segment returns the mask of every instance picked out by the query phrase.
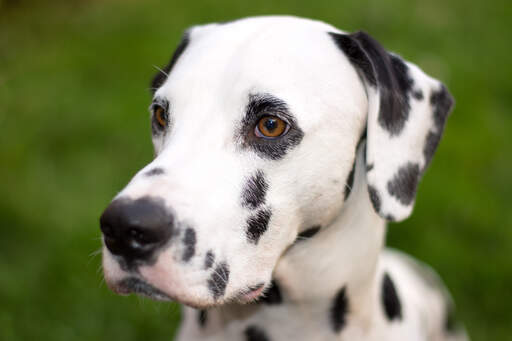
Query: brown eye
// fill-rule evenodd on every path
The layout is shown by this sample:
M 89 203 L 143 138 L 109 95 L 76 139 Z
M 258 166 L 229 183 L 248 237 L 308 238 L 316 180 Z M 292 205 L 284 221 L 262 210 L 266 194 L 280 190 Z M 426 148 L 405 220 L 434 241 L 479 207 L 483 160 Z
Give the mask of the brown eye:
M 156 121 L 161 128 L 165 128 L 167 124 L 167 116 L 164 108 L 160 106 L 155 106 L 154 113 L 154 117 Z
M 276 138 L 282 136 L 287 132 L 289 127 L 287 123 L 283 120 L 275 116 L 266 116 L 259 120 L 259 121 L 255 128 L 255 135 L 259 137 L 270 139 Z

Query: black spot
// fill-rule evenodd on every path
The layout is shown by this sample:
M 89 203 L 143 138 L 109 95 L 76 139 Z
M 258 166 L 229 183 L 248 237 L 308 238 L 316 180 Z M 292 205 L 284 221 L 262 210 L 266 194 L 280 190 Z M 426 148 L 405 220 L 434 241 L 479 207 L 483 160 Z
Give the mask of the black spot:
M 373 205 L 376 212 L 378 213 L 380 212 L 381 202 L 380 196 L 376 188 L 370 185 L 368 185 L 368 190 L 370 199 Z
M 437 148 L 444 130 L 446 120 L 453 106 L 454 102 L 452 97 L 443 85 L 441 89 L 432 93 L 430 99 L 430 103 L 433 109 L 434 124 L 435 124 L 434 130 L 430 130 L 427 135 L 423 152 L 426 161 L 424 169 L 428 166 Z
M 367 172 L 371 171 L 374 167 L 374 164 L 368 164 L 366 167 L 366 172 Z
M 189 43 L 189 36 L 187 32 L 183 36 L 181 41 L 173 54 L 171 59 L 169 63 L 160 71 L 153 77 L 151 84 L 151 90 L 154 95 L 157 89 L 163 85 L 171 71 L 178 59 L 185 50 Z
M 450 302 L 447 302 L 445 311 L 444 322 L 444 328 L 447 333 L 452 334 L 456 333 L 457 332 L 461 329 L 461 326 L 456 317 L 455 308 L 454 304 Z
M 198 322 L 200 326 L 200 327 L 204 328 L 206 326 L 208 318 L 207 311 L 205 310 L 199 310 L 198 313 Z
M 220 297 L 224 295 L 226 287 L 228 283 L 230 271 L 227 263 L 223 262 L 216 266 L 213 273 L 208 281 L 208 287 L 214 298 L 214 299 L 218 299 Z
M 370 86 L 378 86 L 380 97 L 380 108 L 378 120 L 379 124 L 390 133 L 391 136 L 398 135 L 402 130 L 408 118 L 410 109 L 409 98 L 409 94 L 413 85 L 413 81 L 409 74 L 407 65 L 397 56 L 390 54 L 375 40 L 371 36 L 361 31 L 348 35 L 333 33 L 329 33 L 338 47 L 346 54 L 350 61 L 365 79 Z
M 183 239 L 183 242 L 185 246 L 185 250 L 183 254 L 182 259 L 184 261 L 188 261 L 194 256 L 195 252 L 196 238 L 196 234 L 195 230 L 191 228 L 187 228 L 185 232 L 185 235 Z
M 257 244 L 261 236 L 266 232 L 271 216 L 271 209 L 261 209 L 255 214 L 249 217 L 247 221 L 246 236 L 247 234 L 248 241 L 252 243 Z
M 215 260 L 215 256 L 212 250 L 210 250 L 206 253 L 204 261 L 204 269 L 208 269 L 211 268 Z
M 398 172 L 394 176 L 392 180 L 387 183 L 387 187 L 389 194 L 395 197 L 398 201 L 404 205 L 410 205 L 414 200 L 420 175 L 420 169 L 419 165 L 414 163 L 408 162 L 407 164 L 399 168 Z
M 317 234 L 321 228 L 321 226 L 313 226 L 299 233 L 296 239 L 296 242 L 302 241 L 310 238 Z
M 260 299 L 259 301 L 266 304 L 271 305 L 279 304 L 282 303 L 282 297 L 280 289 L 276 281 L 274 280 L 273 280 L 270 287 L 266 290 L 264 294 Z
M 248 327 L 247 327 L 244 333 L 246 341 L 270 341 L 270 340 L 264 331 L 259 327 L 253 325 Z
M 166 172 L 162 169 L 163 168 L 157 167 L 146 172 L 145 175 L 149 177 L 152 176 L 164 174 Z
M 344 196 L 344 200 L 348 200 L 347 199 L 351 192 L 354 184 L 354 178 L 356 165 L 356 161 L 355 159 L 351 170 L 345 183 Z
M 346 316 L 349 310 L 349 305 L 348 298 L 346 294 L 346 286 L 344 286 L 336 295 L 331 306 L 330 311 L 330 319 L 333 330 L 337 333 L 342 330 L 346 323 Z
M 423 91 L 420 89 L 416 89 L 418 90 L 414 90 L 412 94 L 415 99 L 419 101 L 422 100 L 423 100 L 424 96 Z
M 262 158 L 274 160 L 278 160 L 284 157 L 288 151 L 292 149 L 300 143 L 304 135 L 290 111 L 287 104 L 282 100 L 275 97 L 269 94 L 250 94 L 245 116 L 242 120 L 237 136 L 237 140 L 242 142 L 242 148 L 250 148 Z M 277 116 L 287 122 L 289 126 L 288 132 L 283 136 L 273 139 L 267 139 L 255 136 L 254 129 L 260 119 L 269 114 Z
M 260 169 L 255 174 L 248 179 L 244 189 L 242 193 L 242 206 L 247 207 L 251 209 L 255 209 L 261 205 L 265 203 L 265 196 L 268 189 L 268 184 L 265 179 L 264 174 Z
M 391 321 L 395 319 L 401 320 L 402 318 L 401 304 L 394 284 L 388 273 L 385 273 L 383 278 L 382 287 L 381 298 L 383 307 L 386 314 L 387 318 Z
M 391 222 L 396 221 L 396 218 L 391 214 L 387 214 L 385 217 L 386 220 Z

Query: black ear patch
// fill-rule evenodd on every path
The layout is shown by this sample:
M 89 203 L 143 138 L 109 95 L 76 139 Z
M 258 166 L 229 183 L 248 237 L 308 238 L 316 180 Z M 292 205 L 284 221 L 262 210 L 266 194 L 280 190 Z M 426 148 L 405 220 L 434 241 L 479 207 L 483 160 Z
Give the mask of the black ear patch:
M 247 327 L 244 333 L 245 335 L 245 340 L 248 341 L 270 341 L 270 339 L 266 334 L 262 328 L 252 325 Z
M 418 164 L 409 162 L 407 164 L 399 168 L 397 172 L 394 176 L 392 180 L 387 183 L 387 188 L 390 195 L 395 197 L 398 201 L 404 205 L 410 205 L 413 201 L 415 197 L 417 188 L 418 182 L 420 178 L 420 168 Z
M 430 97 L 430 104 L 433 109 L 433 113 L 435 128 L 434 130 L 431 129 L 428 133 L 423 151 L 426 162 L 425 163 L 425 169 L 430 162 L 439 143 L 444 130 L 446 120 L 454 104 L 453 98 L 443 85 L 438 91 L 433 91 Z
M 381 203 L 381 199 L 379 194 L 376 188 L 370 185 L 368 185 L 368 190 L 370 199 L 377 213 L 378 212 L 380 211 Z
M 254 209 L 258 208 L 260 205 L 264 204 L 265 200 L 266 193 L 268 189 L 268 184 L 265 179 L 263 171 L 258 170 L 255 174 L 248 179 L 242 193 L 242 206 L 247 208 Z
M 228 284 L 230 271 L 227 263 L 223 262 L 216 266 L 213 273 L 208 281 L 208 288 L 213 295 L 214 299 L 218 299 L 220 297 L 224 295 L 227 284 Z
M 339 333 L 342 330 L 346 323 L 347 314 L 349 310 L 349 304 L 347 295 L 346 291 L 346 286 L 344 286 L 336 295 L 332 303 L 329 314 L 330 314 L 330 319 L 331 325 L 335 333 Z
M 154 95 L 157 89 L 163 85 L 175 64 L 187 47 L 189 43 L 189 34 L 185 33 L 183 36 L 181 41 L 174 52 L 170 61 L 165 67 L 154 76 L 151 82 L 151 90 Z
M 382 304 L 386 315 L 389 321 L 398 320 L 402 320 L 402 314 L 401 303 L 397 291 L 393 282 L 391 278 L 388 273 L 385 273 L 383 278 L 381 296 Z
M 260 210 L 255 214 L 249 217 L 247 221 L 246 233 L 248 241 L 253 244 L 257 244 L 261 236 L 266 232 L 272 213 L 270 209 L 266 208 Z
M 371 86 L 377 86 L 380 93 L 380 110 L 378 118 L 379 124 L 393 136 L 398 135 L 401 133 L 409 116 L 410 106 L 409 99 L 414 83 L 413 79 L 410 77 L 407 65 L 398 57 L 389 53 L 375 40 L 371 36 L 362 31 L 348 35 L 333 33 L 329 33 L 335 43 L 346 55 L 354 66 Z

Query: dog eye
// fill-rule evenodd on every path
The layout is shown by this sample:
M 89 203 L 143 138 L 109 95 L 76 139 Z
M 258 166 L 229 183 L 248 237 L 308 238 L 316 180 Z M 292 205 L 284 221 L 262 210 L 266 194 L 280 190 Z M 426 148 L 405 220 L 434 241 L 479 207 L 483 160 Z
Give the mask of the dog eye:
M 261 118 L 256 126 L 254 131 L 256 136 L 268 139 L 272 139 L 277 138 L 285 134 L 289 130 L 289 125 L 283 120 L 275 116 L 266 116 Z
M 155 105 L 154 108 L 154 119 L 160 128 L 165 128 L 167 125 L 167 114 L 164 108 L 158 105 Z

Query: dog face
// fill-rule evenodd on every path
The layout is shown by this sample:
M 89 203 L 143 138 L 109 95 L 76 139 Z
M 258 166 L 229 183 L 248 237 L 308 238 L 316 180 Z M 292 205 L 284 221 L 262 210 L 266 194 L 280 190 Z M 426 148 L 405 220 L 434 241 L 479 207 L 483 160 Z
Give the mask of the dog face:
M 401 220 L 410 213 L 417 183 L 439 140 L 448 109 L 440 108 L 440 98 L 435 104 L 431 97 L 446 93 L 439 83 L 385 51 L 366 34 L 347 35 L 324 23 L 289 17 L 263 17 L 197 27 L 188 30 L 169 64 L 153 81 L 153 101 L 150 108 L 155 159 L 138 173 L 118 195 L 100 218 L 104 240 L 103 265 L 108 285 L 118 293 L 136 292 L 160 299 L 173 299 L 195 307 L 216 305 L 231 301 L 250 301 L 259 296 L 270 283 L 273 270 L 278 260 L 302 231 L 314 231 L 332 221 L 349 195 L 357 145 L 367 130 L 367 173 L 370 197 L 377 212 L 386 219 Z M 435 110 L 442 116 L 436 121 Z

